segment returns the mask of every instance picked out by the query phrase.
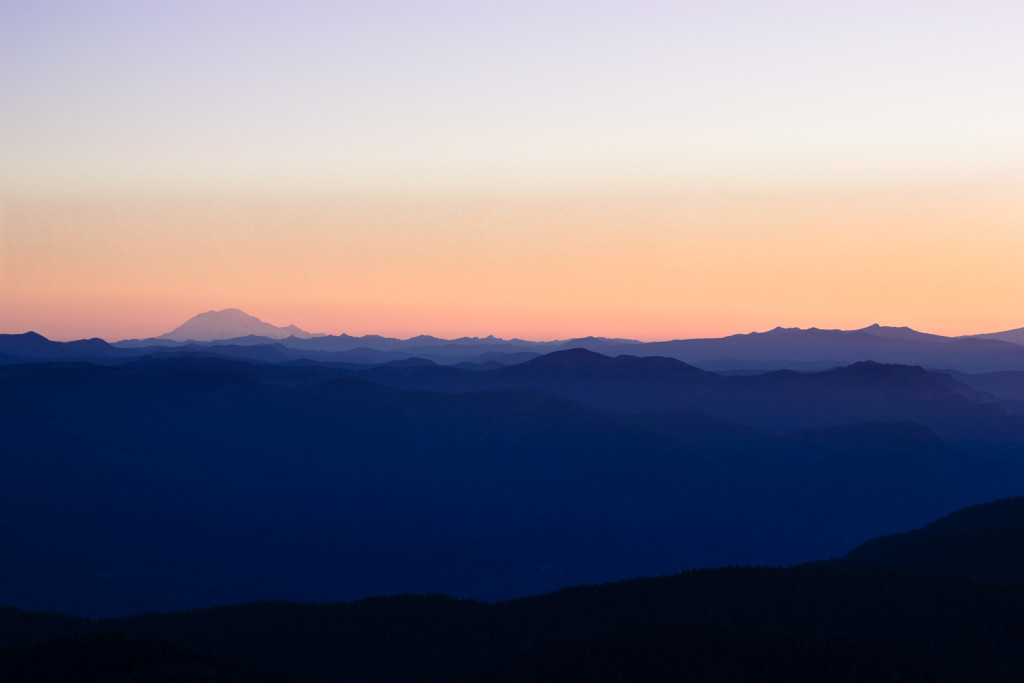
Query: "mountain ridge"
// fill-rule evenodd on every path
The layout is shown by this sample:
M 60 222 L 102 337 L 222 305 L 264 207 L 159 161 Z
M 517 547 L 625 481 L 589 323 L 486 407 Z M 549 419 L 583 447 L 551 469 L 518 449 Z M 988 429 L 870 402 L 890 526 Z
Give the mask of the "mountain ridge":
M 226 309 L 228 318 L 241 320 L 240 326 L 217 326 L 226 311 L 203 313 L 173 331 L 155 338 L 123 340 L 108 344 L 100 339 L 54 342 L 34 333 L 0 335 L 0 362 L 7 364 L 23 359 L 64 359 L 85 360 L 145 354 L 147 349 L 219 346 L 218 353 L 252 356 L 241 347 L 273 345 L 281 351 L 280 362 L 305 360 L 371 364 L 420 358 L 444 365 L 496 362 L 508 366 L 548 352 L 582 348 L 609 356 L 667 357 L 708 371 L 751 374 L 780 369 L 806 371 L 825 370 L 864 361 L 910 365 L 968 373 L 1024 372 L 1024 345 L 999 337 L 1002 333 L 956 337 L 927 334 L 905 327 L 873 325 L 857 330 L 782 328 L 723 337 L 646 342 L 598 337 L 584 337 L 571 340 L 534 341 L 488 337 L 463 337 L 448 340 L 425 334 L 403 339 L 372 335 L 359 336 L 311 334 L 294 326 L 276 327 L 236 309 Z

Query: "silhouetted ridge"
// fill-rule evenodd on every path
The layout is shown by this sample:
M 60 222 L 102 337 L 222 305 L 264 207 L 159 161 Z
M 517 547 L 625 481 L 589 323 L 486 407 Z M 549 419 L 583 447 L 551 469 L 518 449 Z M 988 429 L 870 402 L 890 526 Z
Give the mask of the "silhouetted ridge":
M 524 359 L 524 354 L 584 348 L 613 357 L 622 355 L 671 357 L 710 370 L 741 371 L 781 369 L 817 370 L 846 365 L 864 359 L 970 372 L 1024 370 L 1024 348 L 1017 337 L 1000 341 L 988 334 L 955 339 L 916 331 L 909 328 L 872 325 L 857 331 L 787 328 L 707 339 L 688 339 L 646 343 L 633 340 L 586 337 L 571 340 L 533 341 L 488 337 L 464 337 L 448 340 L 425 334 L 401 339 L 370 335 L 355 337 L 347 335 L 311 335 L 293 326 L 276 327 L 235 309 L 202 313 L 178 329 L 159 338 L 123 340 L 114 344 L 120 351 L 150 346 L 176 346 L 190 341 L 204 345 L 217 342 L 235 347 L 280 342 L 291 360 L 302 358 L 370 364 L 420 356 L 441 364 L 495 360 L 507 364 Z M 96 357 L 101 347 L 65 347 L 56 357 L 82 359 Z M 482 354 L 508 355 L 508 358 L 481 358 Z M 0 339 L 0 354 L 21 355 L 4 349 Z
M 125 355 L 116 348 L 97 338 L 85 339 L 68 342 L 55 342 L 35 332 L 31 331 L 21 334 L 0 334 L 0 352 L 31 360 L 44 359 L 104 358 Z
M 866 422 L 918 422 L 946 438 L 981 437 L 990 433 L 1002 441 L 1024 431 L 1024 421 L 1013 419 L 999 399 L 969 387 L 942 373 L 930 372 L 918 367 L 862 361 L 846 367 L 814 372 L 780 370 L 754 375 L 718 375 L 670 358 L 654 356 L 609 356 L 583 348 L 550 353 L 517 365 L 477 371 L 448 367 L 377 367 L 357 372 L 366 379 L 406 389 L 452 392 L 513 389 L 532 389 L 554 393 L 601 409 L 633 413 L 682 410 L 704 412 L 717 418 L 779 432 Z
M 849 551 L 848 558 L 865 557 L 910 541 L 957 532 L 971 531 L 991 527 L 1024 525 L 1024 497 L 1013 497 L 989 503 L 984 503 L 959 510 L 916 530 L 873 539 Z
M 902 379 L 913 378 L 926 378 L 930 373 L 919 366 L 891 363 L 883 363 L 870 360 L 864 360 L 855 362 L 845 366 L 825 371 L 838 375 L 845 375 L 853 377 L 880 378 L 898 378 Z
M 1017 497 L 966 508 L 916 530 L 873 539 L 855 548 L 844 558 L 827 564 L 851 570 L 896 570 L 939 574 L 962 578 L 1024 583 L 1024 498 Z
M 898 386 L 905 389 L 913 387 L 918 388 L 926 386 L 938 388 L 947 383 L 938 381 L 938 376 L 920 367 L 900 364 L 882 363 L 871 361 L 859 361 L 849 365 L 824 371 L 818 374 L 828 377 L 835 382 L 863 385 L 892 386 Z
M 671 358 L 656 356 L 642 356 L 621 355 L 613 357 L 583 348 L 574 348 L 549 353 L 512 367 L 507 372 L 508 374 L 523 373 L 536 370 L 568 370 L 593 372 L 596 377 L 613 371 L 616 375 L 627 376 L 642 382 L 649 378 L 650 373 L 662 373 L 662 377 L 685 375 L 689 377 L 704 376 L 711 377 L 714 373 L 709 373 L 686 363 Z
M 1024 524 L 1024 496 L 1018 496 L 972 506 L 955 512 L 923 527 L 921 531 L 926 533 L 968 530 L 991 526 L 1011 525 Z
M 825 371 L 838 378 L 844 378 L 861 383 L 890 383 L 905 389 L 914 389 L 936 398 L 943 395 L 956 396 L 977 404 L 984 405 L 987 410 L 1002 413 L 1006 412 L 997 398 L 989 394 L 975 389 L 942 372 L 929 371 L 919 366 L 896 364 L 885 364 L 872 361 L 862 361 L 846 367 Z
M 876 323 L 864 328 L 850 332 L 864 333 L 880 337 L 886 337 L 909 340 L 914 340 L 924 342 L 946 342 L 951 339 L 940 335 L 931 334 L 918 331 L 906 326 L 884 326 Z
M 612 357 L 580 347 L 551 352 L 523 363 L 522 366 L 534 369 L 561 369 L 565 368 L 582 369 L 588 369 L 606 367 L 608 363 L 612 362 Z
M 771 331 L 732 335 L 720 338 L 678 340 L 608 347 L 604 352 L 669 356 L 711 369 L 770 369 L 787 368 L 822 369 L 865 360 L 955 369 L 970 372 L 1024 369 L 1024 349 L 1020 345 L 1002 341 L 984 342 L 978 339 L 953 339 L 902 328 L 874 327 L 851 331 L 776 327 Z
M 1015 586 L 895 573 L 841 572 L 819 569 L 724 568 L 587 586 L 493 604 L 429 595 L 404 595 L 342 603 L 257 602 L 167 614 L 146 614 L 85 624 L 78 639 L 63 638 L 57 623 L 54 639 L 5 649 L 0 641 L 0 675 L 5 681 L 68 680 L 126 681 L 179 680 L 258 680 L 272 671 L 300 677 L 302 681 L 345 682 L 419 681 L 440 683 L 501 682 L 742 681 L 851 683 L 865 681 L 920 683 L 1019 681 L 1024 674 L 1024 591 Z M 251 678 L 240 677 L 239 666 L 250 667 Z M 190 671 L 176 669 L 186 662 L 200 666 Z M 98 665 L 105 677 L 88 677 Z
M 1011 330 L 986 334 L 970 335 L 969 338 L 975 339 L 1004 341 L 1021 345 L 1024 345 L 1024 327 Z
M 5 334 L 0 336 L 5 339 L 19 339 L 28 344 L 37 344 L 49 342 L 51 341 L 42 335 L 34 331 L 30 331 L 20 334 Z

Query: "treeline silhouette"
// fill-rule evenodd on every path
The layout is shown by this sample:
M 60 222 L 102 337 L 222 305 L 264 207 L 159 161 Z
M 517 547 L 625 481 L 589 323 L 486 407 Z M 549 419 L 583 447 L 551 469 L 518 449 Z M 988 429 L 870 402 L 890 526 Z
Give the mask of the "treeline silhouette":
M 139 681 L 375 681 L 746 681 L 1015 681 L 1024 676 L 1024 581 L 1019 546 L 1011 546 L 1024 529 L 1024 496 L 966 508 L 911 532 L 873 539 L 841 559 L 791 568 L 719 568 L 573 588 L 491 604 L 436 595 L 402 595 L 336 603 L 258 602 L 162 614 L 156 612 L 100 621 L 0 606 L 0 680 L 10 683 L 34 681 L 132 682 Z
M 37 620 L 52 619 L 54 639 L 36 631 L 39 641 L 0 648 L 0 681 L 282 680 L 319 681 L 554 681 L 683 680 L 706 681 L 1013 681 L 1024 677 L 1024 588 L 1014 585 L 899 572 L 858 572 L 806 568 L 725 568 L 576 588 L 493 604 L 426 595 L 407 595 L 337 604 L 261 603 L 90 622 L 32 615 Z M 4 611 L 4 621 L 27 618 L 22 612 Z
M 1024 497 L 1015 497 L 970 507 L 956 512 L 916 530 L 873 539 L 853 549 L 842 559 L 818 563 L 819 565 L 861 570 L 884 569 L 933 573 L 956 577 L 1018 583 L 1024 584 Z
M 56 614 L 0 607 L 0 680 L 117 682 L 152 681 L 422 681 L 426 682 L 513 681 L 1015 681 L 1024 676 L 1024 575 L 1018 546 L 1010 546 L 1024 532 L 1024 496 L 965 508 L 914 531 L 872 539 L 841 559 L 793 568 L 720 568 L 574 588 L 492 604 L 437 595 L 403 595 L 341 603 L 258 602 L 164 614 L 152 613 L 96 621 Z M 909 564 L 920 571 L 895 571 Z M 995 575 L 1005 581 L 981 580 Z

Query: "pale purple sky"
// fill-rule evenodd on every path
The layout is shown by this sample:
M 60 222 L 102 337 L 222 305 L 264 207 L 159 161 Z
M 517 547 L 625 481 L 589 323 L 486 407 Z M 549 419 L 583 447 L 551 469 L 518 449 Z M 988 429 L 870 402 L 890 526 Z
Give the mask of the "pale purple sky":
M 958 334 L 1020 327 L 1024 285 L 1024 2 L 978 0 L 611 2 L 513 1 L 3 0 L 0 14 L 0 333 L 34 329 L 57 338 L 159 334 L 202 311 L 236 306 L 270 321 L 327 332 L 561 337 L 594 335 L 655 338 L 713 335 L 783 326 L 860 327 L 876 322 Z
M 661 186 L 682 182 L 740 183 L 889 174 L 950 173 L 1018 164 L 1024 152 L 1024 2 L 836 2 L 485 2 L 346 2 L 6 0 L 0 9 L 0 79 L 4 189 L 15 196 L 86 192 L 187 192 L 203 189 L 285 192 L 443 188 Z

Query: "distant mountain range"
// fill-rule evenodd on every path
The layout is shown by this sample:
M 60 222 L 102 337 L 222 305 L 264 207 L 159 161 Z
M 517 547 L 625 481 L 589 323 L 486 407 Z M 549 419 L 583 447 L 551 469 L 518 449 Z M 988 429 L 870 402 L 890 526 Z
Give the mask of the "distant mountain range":
M 1011 330 L 985 334 L 973 335 L 969 338 L 984 339 L 991 339 L 1024 345 L 1024 327 Z
M 362 336 L 310 334 L 293 327 L 277 328 L 235 309 L 198 315 L 173 331 L 155 339 L 118 341 L 120 349 L 191 342 L 236 346 L 265 345 L 276 341 L 284 348 L 279 352 L 290 359 L 301 357 L 323 360 L 375 363 L 419 357 L 443 364 L 466 362 L 520 363 L 533 355 L 566 348 L 584 348 L 608 355 L 662 356 L 681 360 L 708 370 L 731 371 L 783 369 L 807 370 L 831 368 L 865 360 L 974 372 L 1024 369 L 1024 329 L 955 338 L 920 332 L 907 327 L 889 327 L 876 324 L 853 331 L 789 328 L 778 328 L 762 333 L 737 334 L 721 338 L 679 340 L 656 342 L 592 337 L 552 341 L 467 337 L 449 340 L 423 335 L 403 340 L 372 335 Z
M 605 354 L 630 353 L 637 355 L 660 355 L 680 359 L 710 370 L 757 369 L 808 369 L 834 367 L 862 360 L 890 363 L 913 364 L 926 367 L 955 369 L 967 372 L 985 372 L 1006 369 L 1024 369 L 1020 365 L 1022 345 L 993 338 L 960 337 L 954 338 L 922 333 L 906 328 L 872 326 L 854 331 L 789 328 L 776 328 L 768 332 L 732 335 L 724 338 L 680 340 L 648 343 L 639 346 L 613 346 L 601 350 Z
M 596 337 L 548 341 L 478 337 L 464 337 L 450 340 L 424 335 L 403 339 L 369 335 L 362 336 L 313 334 L 293 326 L 276 327 L 234 308 L 199 314 L 172 331 L 155 338 L 124 340 L 109 344 L 99 339 L 62 343 L 50 341 L 37 334 L 0 335 L 0 364 L 47 359 L 91 360 L 136 357 L 157 352 L 203 354 L 268 362 L 316 361 L 367 365 L 394 362 L 426 361 L 446 365 L 471 364 L 475 368 L 517 364 L 556 350 L 583 348 L 609 356 L 655 356 L 673 358 L 703 369 L 719 372 L 754 373 L 780 369 L 807 371 L 839 367 L 862 361 L 904 364 L 967 373 L 1024 372 L 1024 329 L 955 338 L 919 332 L 909 328 L 874 325 L 854 331 L 788 328 L 715 338 L 647 342 Z
M 360 378 L 402 389 L 459 392 L 541 389 L 605 410 L 634 413 L 674 410 L 700 411 L 718 418 L 771 430 L 783 430 L 882 420 L 920 422 L 951 437 L 966 434 L 983 435 L 990 420 L 1013 409 L 1014 401 L 1005 403 L 942 374 L 915 367 L 862 361 L 840 368 L 814 372 L 773 371 L 755 375 L 719 375 L 670 358 L 625 356 L 613 358 L 581 348 L 554 352 L 520 364 L 491 369 L 473 370 L 432 365 L 383 365 L 351 372 Z

